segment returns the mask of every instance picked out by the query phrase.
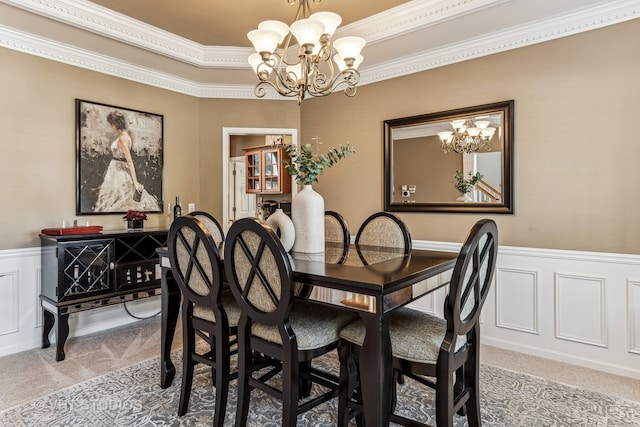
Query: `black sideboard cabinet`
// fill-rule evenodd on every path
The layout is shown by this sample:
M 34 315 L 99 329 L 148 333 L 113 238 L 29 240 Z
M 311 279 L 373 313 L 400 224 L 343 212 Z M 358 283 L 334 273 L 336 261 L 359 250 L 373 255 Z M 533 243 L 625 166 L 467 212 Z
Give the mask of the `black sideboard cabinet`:
M 50 346 L 49 335 L 55 324 L 56 348 L 56 361 L 65 359 L 64 346 L 69 333 L 68 316 L 73 313 L 158 295 L 160 291 L 161 270 L 156 250 L 167 245 L 168 229 L 145 229 L 132 231 L 105 231 L 99 234 L 71 235 L 40 235 L 41 243 L 41 254 L 42 282 L 40 299 L 42 304 L 44 321 L 42 340 L 42 349 Z

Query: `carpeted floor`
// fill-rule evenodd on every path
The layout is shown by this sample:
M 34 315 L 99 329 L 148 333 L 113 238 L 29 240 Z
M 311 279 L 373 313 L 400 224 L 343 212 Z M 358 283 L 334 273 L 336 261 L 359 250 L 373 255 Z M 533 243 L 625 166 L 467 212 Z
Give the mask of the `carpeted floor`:
M 154 358 L 66 388 L 37 399 L 0 412 L 0 426 L 106 426 L 199 426 L 211 424 L 214 395 L 209 370 L 204 367 L 197 370 L 189 411 L 183 418 L 176 415 L 179 397 L 179 371 L 170 389 L 162 390 L 159 386 L 159 358 Z M 640 426 L 640 403 L 624 400 L 488 365 L 482 365 L 480 382 L 483 426 L 507 427 L 524 426 L 578 426 L 591 427 Z M 433 395 L 431 391 L 408 380 L 405 385 L 399 387 L 399 407 L 403 413 L 434 424 Z M 280 426 L 281 403 L 269 396 L 257 391 L 252 395 L 249 426 Z M 336 425 L 337 398 L 299 417 L 297 425 L 320 427 Z M 231 386 L 225 424 L 231 426 L 235 418 L 236 392 L 235 380 Z M 337 372 L 338 366 L 335 353 L 320 359 L 320 365 Z M 454 426 L 466 426 L 466 418 L 459 417 Z M 181 361 L 179 351 L 172 360 Z

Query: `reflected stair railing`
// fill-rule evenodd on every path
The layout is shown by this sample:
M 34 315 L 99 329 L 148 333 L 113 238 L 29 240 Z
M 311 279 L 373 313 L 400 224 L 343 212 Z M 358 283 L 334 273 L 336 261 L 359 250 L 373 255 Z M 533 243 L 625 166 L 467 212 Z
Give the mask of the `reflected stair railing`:
M 477 195 L 480 202 L 500 202 L 502 198 L 502 195 L 501 191 L 497 189 L 484 180 L 480 180 L 475 186 Z

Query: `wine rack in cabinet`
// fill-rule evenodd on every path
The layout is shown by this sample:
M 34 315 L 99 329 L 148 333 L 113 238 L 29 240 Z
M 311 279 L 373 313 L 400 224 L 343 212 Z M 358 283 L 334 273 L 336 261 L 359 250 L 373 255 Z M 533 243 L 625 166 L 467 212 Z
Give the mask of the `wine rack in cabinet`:
M 41 243 L 42 285 L 40 298 L 42 303 L 44 324 L 42 342 L 42 348 L 50 347 L 49 334 L 55 325 L 56 347 L 56 361 L 65 359 L 64 346 L 69 333 L 68 316 L 73 313 L 158 295 L 160 290 L 161 271 L 155 249 L 166 246 L 168 230 L 164 229 L 153 229 L 132 232 L 120 231 L 86 235 L 64 235 L 60 236 L 40 235 Z

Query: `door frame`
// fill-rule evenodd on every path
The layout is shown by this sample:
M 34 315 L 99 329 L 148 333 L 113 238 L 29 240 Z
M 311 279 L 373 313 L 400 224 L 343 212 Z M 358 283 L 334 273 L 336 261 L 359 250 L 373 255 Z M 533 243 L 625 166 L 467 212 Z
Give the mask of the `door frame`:
M 222 185 L 223 190 L 222 211 L 222 227 L 226 234 L 229 228 L 229 181 L 230 139 L 232 135 L 273 135 L 284 134 L 292 136 L 292 145 L 298 146 L 298 130 L 295 128 L 246 128 L 222 127 L 222 176 L 223 180 Z M 292 198 L 297 192 L 297 184 L 292 176 Z

